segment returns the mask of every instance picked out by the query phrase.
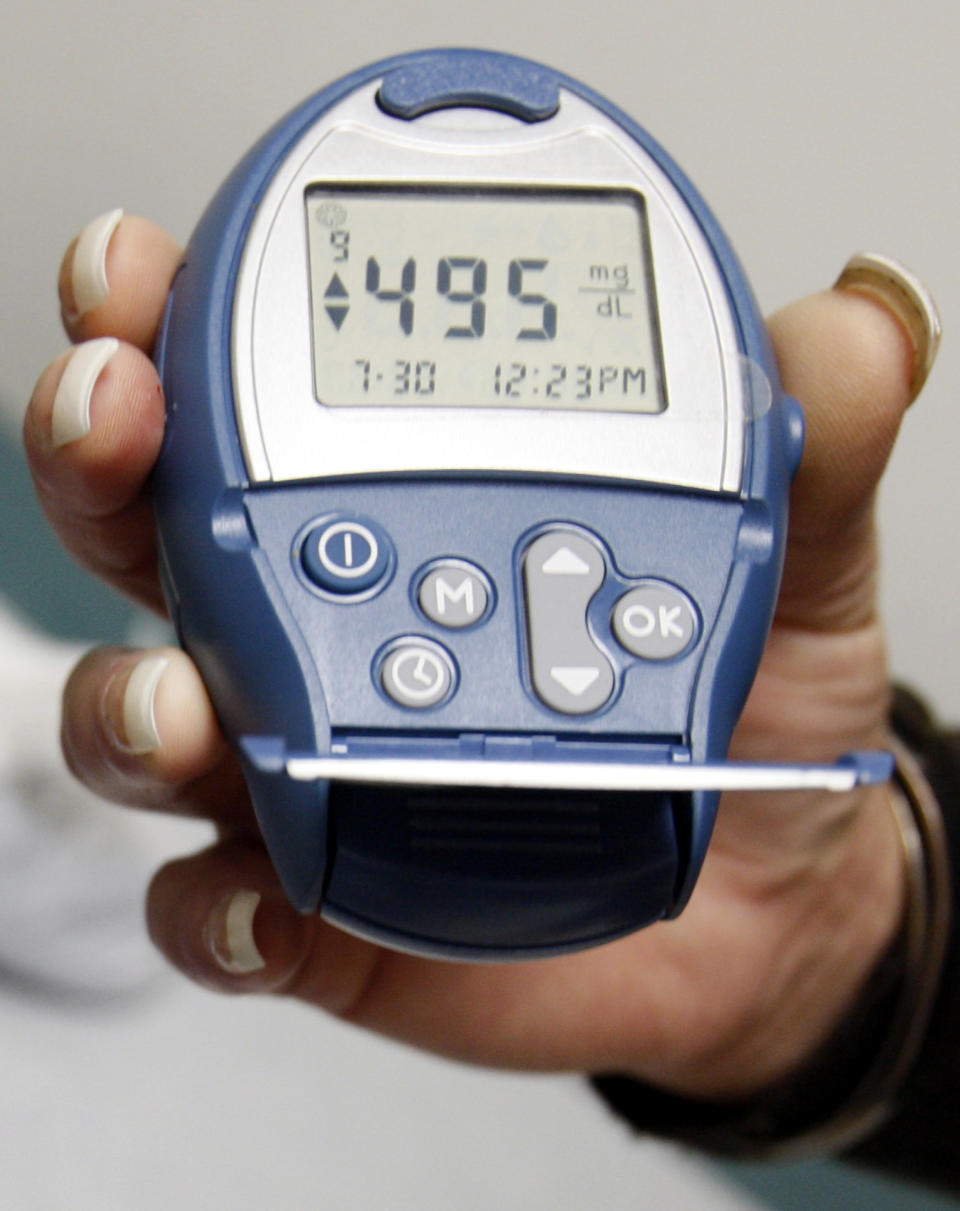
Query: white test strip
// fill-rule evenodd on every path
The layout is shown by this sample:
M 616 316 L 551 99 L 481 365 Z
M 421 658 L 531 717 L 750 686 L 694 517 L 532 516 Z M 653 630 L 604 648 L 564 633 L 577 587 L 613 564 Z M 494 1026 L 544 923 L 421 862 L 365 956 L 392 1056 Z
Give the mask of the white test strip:
M 287 776 L 296 781 L 324 780 L 357 783 L 433 786 L 478 786 L 498 788 L 593 791 L 646 791 L 743 790 L 764 791 L 817 789 L 835 792 L 849 791 L 862 782 L 875 780 L 871 773 L 855 764 L 805 765 L 729 763 L 693 764 L 550 762 L 455 759 L 340 757 L 291 757 L 286 762 Z

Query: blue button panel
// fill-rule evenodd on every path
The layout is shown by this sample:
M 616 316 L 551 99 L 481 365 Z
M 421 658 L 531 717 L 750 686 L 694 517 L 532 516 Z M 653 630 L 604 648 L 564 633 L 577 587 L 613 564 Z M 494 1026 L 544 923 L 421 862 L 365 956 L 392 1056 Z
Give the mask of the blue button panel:
M 517 644 L 526 655 L 526 693 L 551 713 L 584 717 L 597 714 L 615 700 L 624 670 L 637 663 L 664 663 L 684 657 L 695 647 L 700 634 L 699 610 L 692 599 L 676 585 L 655 577 L 626 577 L 617 571 L 609 547 L 600 537 L 578 525 L 555 523 L 535 532 L 517 551 Z M 299 560 L 310 582 L 346 605 L 378 594 L 390 577 L 396 555 L 392 541 L 381 526 L 365 516 L 337 512 L 317 520 L 304 530 L 298 544 Z M 421 619 L 443 630 L 451 641 L 457 631 L 468 633 L 490 618 L 496 597 L 504 591 L 477 564 L 459 556 L 438 556 L 405 577 L 408 597 Z M 416 635 L 402 642 L 394 640 L 375 658 L 372 669 L 375 685 L 396 706 L 413 711 L 443 706 L 455 696 L 459 682 L 456 657 L 443 646 Z M 518 675 L 502 669 L 504 678 Z

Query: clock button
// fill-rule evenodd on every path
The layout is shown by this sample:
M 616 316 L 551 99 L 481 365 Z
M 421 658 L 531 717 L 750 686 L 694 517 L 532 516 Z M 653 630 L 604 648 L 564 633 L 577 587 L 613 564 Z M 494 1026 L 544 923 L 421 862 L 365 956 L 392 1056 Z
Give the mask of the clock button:
M 397 705 L 411 709 L 424 709 L 438 705 L 450 696 L 455 684 L 454 666 L 450 655 L 438 645 L 421 643 L 413 639 L 400 642 L 390 650 L 380 666 L 380 682 L 384 691 Z

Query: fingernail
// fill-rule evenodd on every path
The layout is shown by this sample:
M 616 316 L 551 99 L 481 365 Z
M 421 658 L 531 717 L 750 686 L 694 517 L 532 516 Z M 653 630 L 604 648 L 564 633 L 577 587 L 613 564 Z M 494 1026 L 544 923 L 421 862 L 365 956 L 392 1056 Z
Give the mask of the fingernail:
M 75 311 L 77 315 L 84 315 L 105 301 L 109 295 L 106 261 L 110 240 L 123 217 L 123 209 L 115 209 L 92 220 L 80 233 L 75 246 L 71 276 Z
M 222 970 L 232 975 L 246 975 L 265 969 L 266 963 L 256 944 L 253 929 L 254 918 L 261 899 L 260 892 L 243 889 L 232 893 L 217 904 L 208 918 L 205 928 L 205 939 L 211 955 Z
M 134 668 L 125 687 L 122 706 L 123 725 L 126 748 L 133 753 L 144 754 L 157 750 L 161 743 L 156 718 L 156 694 L 161 679 L 169 663 L 169 657 L 163 653 L 144 657 Z
M 83 343 L 74 350 L 65 368 L 55 396 L 52 413 L 52 440 L 55 447 L 60 447 L 88 435 L 91 428 L 90 406 L 93 390 L 104 368 L 119 348 L 119 342 L 110 336 Z
M 906 331 L 914 349 L 914 366 L 910 386 L 911 402 L 917 398 L 936 359 L 941 337 L 941 322 L 938 308 L 930 293 L 920 280 L 905 266 L 895 259 L 871 253 L 859 253 L 849 260 L 834 285 L 834 289 L 850 288 L 868 294 L 886 306 L 900 322 Z

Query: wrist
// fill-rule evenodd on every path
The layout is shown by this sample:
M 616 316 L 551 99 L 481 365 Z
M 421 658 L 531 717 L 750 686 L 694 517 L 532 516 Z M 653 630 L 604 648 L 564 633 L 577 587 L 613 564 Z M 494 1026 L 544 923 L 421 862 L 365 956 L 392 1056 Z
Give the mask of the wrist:
M 894 1112 L 903 1085 L 915 1065 L 929 1023 L 940 982 L 950 926 L 950 876 L 942 817 L 935 797 L 921 769 L 899 742 L 894 743 L 899 766 L 887 809 L 900 831 L 906 892 L 903 915 L 893 943 L 886 949 L 831 1034 L 790 1072 L 751 1095 L 696 1101 L 618 1077 L 599 1077 L 594 1083 L 610 1105 L 637 1126 L 726 1155 L 781 1158 L 848 1149 L 872 1134 Z
M 790 1081 L 807 1066 L 866 995 L 879 967 L 898 942 L 907 898 L 907 869 L 900 826 L 890 803 L 891 787 L 870 787 L 859 793 L 856 808 L 846 812 L 840 807 L 831 828 L 838 834 L 813 860 L 815 867 L 794 873 L 795 887 L 768 894 L 771 902 L 753 906 L 758 919 L 764 912 L 778 915 L 777 928 L 767 930 L 764 976 L 757 1003 L 751 1008 L 752 1023 L 712 1075 L 709 1089 L 701 1083 L 701 1097 L 732 1099 L 756 1096 L 764 1090 Z
M 657 927 L 673 934 L 671 948 L 683 957 L 687 938 L 697 966 L 683 977 L 698 989 L 694 1012 L 674 1034 L 678 1043 L 634 1069 L 635 1075 L 683 1097 L 730 1102 L 756 1096 L 800 1070 L 849 1011 L 898 931 L 904 900 L 904 858 L 896 823 L 890 811 L 887 788 L 878 786 L 847 796 L 794 796 L 757 808 L 765 821 L 775 812 L 789 819 L 779 835 L 751 850 L 747 837 L 755 838 L 752 804 L 727 802 L 723 836 L 717 836 L 697 893 L 680 920 Z M 714 958 L 703 963 L 704 938 L 713 938 Z

